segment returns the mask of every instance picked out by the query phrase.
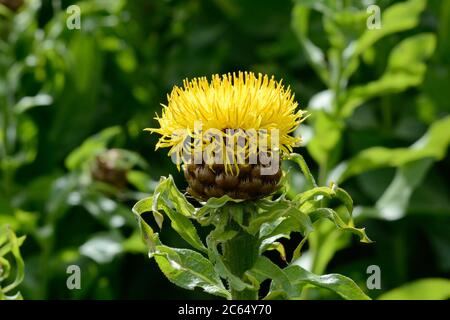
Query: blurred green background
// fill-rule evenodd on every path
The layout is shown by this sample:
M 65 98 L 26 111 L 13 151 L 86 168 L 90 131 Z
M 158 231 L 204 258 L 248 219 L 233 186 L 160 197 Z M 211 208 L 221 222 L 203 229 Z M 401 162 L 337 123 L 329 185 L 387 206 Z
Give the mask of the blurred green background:
M 17 235 L 28 237 L 20 248 L 25 264 L 25 278 L 19 289 L 25 299 L 210 298 L 200 291 L 185 291 L 168 282 L 153 261 L 147 258 L 130 207 L 139 199 L 151 193 L 160 176 L 172 174 L 183 191 L 186 184 L 164 150 L 153 151 L 158 136 L 142 132 L 143 128 L 157 126 L 153 118 L 173 86 L 181 84 L 184 78 L 245 70 L 272 74 L 292 88 L 301 107 L 310 111 L 309 120 L 295 133 L 304 136 L 305 146 L 295 150 L 304 156 L 320 183 L 338 182 L 354 197 L 356 225 L 365 227 L 374 244 L 361 244 L 354 238 L 340 235 L 324 224 L 299 262 L 316 273 L 337 272 L 353 278 L 372 298 L 450 298 L 450 235 L 450 161 L 447 155 L 450 141 L 450 1 L 336 0 L 257 0 L 102 0 L 80 1 L 50 0 L 0 0 L 0 225 L 8 224 Z M 80 265 L 82 272 L 81 290 L 68 290 L 66 267 L 73 264 Z M 381 289 L 368 290 L 366 286 L 368 265 L 378 265 L 381 270 Z M 301 191 L 305 184 L 298 169 L 288 168 L 289 195 Z M 381 30 L 366 27 L 371 14 L 367 9 L 373 3 L 381 8 Z M 79 5 L 81 29 L 69 29 L 66 24 L 74 12 L 65 10 L 72 4 Z M 167 226 L 160 237 L 173 246 L 187 246 Z M 317 291 L 315 298 L 336 298 L 328 293 Z

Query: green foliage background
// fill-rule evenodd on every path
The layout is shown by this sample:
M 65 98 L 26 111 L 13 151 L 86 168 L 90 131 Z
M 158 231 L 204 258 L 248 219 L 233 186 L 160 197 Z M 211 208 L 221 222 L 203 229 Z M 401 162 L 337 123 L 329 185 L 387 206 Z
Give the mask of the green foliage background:
M 322 185 L 335 180 L 350 193 L 354 200 L 356 225 L 364 225 L 374 244 L 361 244 L 356 239 L 336 233 L 328 224 L 322 223 L 299 262 L 317 274 L 336 272 L 351 277 L 373 298 L 450 298 L 450 250 L 450 161 L 447 153 L 450 140 L 450 1 L 286 0 L 279 1 L 261 0 L 108 0 L 73 1 L 57 0 L 27 0 L 15 13 L 2 4 L 15 1 L 1 0 L 0 5 L 0 226 L 7 225 L 19 236 L 28 236 L 20 247 L 25 263 L 25 279 L 18 288 L 25 299 L 209 298 L 204 292 L 181 290 L 164 278 L 154 262 L 148 260 L 130 209 L 134 203 L 152 192 L 160 176 L 172 174 L 181 190 L 185 187 L 183 179 L 166 155 L 167 150 L 153 151 L 157 136 L 144 133 L 143 128 L 157 126 L 154 117 L 173 85 L 181 85 L 183 78 L 244 70 L 273 74 L 291 86 L 301 107 L 310 111 L 311 116 L 296 134 L 304 135 L 306 146 L 295 150 L 303 155 Z M 66 267 L 72 264 L 80 265 L 82 272 L 82 290 L 68 290 L 66 286 Z M 381 30 L 366 29 L 367 7 L 373 2 L 381 7 Z M 381 266 L 381 290 L 368 290 L 365 285 L 368 265 Z M 81 31 L 66 28 L 67 6 L 78 4 L 81 10 Z M 306 182 L 298 169 L 287 168 L 291 196 L 305 188 Z M 168 227 L 161 235 L 165 242 L 177 247 L 186 247 Z M 310 291 L 309 298 L 337 298 L 327 291 Z

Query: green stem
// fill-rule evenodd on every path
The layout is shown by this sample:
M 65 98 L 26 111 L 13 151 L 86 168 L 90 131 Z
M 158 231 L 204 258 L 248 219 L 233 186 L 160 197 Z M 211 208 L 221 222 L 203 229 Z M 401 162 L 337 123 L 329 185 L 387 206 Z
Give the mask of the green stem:
M 327 170 L 328 159 L 327 158 L 319 165 L 318 184 L 320 186 L 325 186 L 328 173 Z
M 225 263 L 234 275 L 242 279 L 246 271 L 252 268 L 258 257 L 257 239 L 253 236 L 249 234 L 239 227 L 238 233 L 235 237 L 223 244 L 223 254 Z M 230 289 L 233 300 L 258 300 L 258 291 L 256 290 L 246 289 L 241 291 L 234 289 L 230 282 Z

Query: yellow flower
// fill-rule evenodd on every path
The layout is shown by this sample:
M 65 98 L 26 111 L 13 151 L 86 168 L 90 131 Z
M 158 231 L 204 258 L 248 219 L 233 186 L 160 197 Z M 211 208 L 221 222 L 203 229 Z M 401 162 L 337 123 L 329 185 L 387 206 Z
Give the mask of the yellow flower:
M 189 142 L 188 146 L 194 151 L 195 145 L 206 147 L 212 143 L 211 137 L 203 133 L 212 130 L 224 138 L 233 135 L 226 131 L 230 129 L 245 131 L 256 130 L 261 136 L 263 132 L 269 140 L 272 130 L 277 129 L 279 140 L 277 150 L 281 151 L 281 155 L 290 153 L 293 147 L 299 145 L 301 138 L 290 135 L 304 119 L 305 111 L 297 110 L 298 105 L 289 87 L 285 88 L 281 82 L 262 74 L 255 75 L 251 72 L 240 72 L 236 74 L 213 75 L 210 83 L 206 77 L 195 78 L 190 81 L 184 79 L 183 88 L 175 86 L 169 96 L 167 105 L 163 105 L 162 115 L 155 118 L 159 123 L 160 128 L 147 128 L 146 130 L 162 135 L 155 148 L 170 147 L 169 155 L 175 155 L 181 160 L 183 143 L 188 140 L 199 139 L 197 144 Z M 245 148 L 250 149 L 249 137 L 247 134 Z M 197 123 L 201 123 L 201 130 L 198 129 Z M 225 157 L 225 164 L 231 161 Z M 274 146 L 268 145 L 269 152 Z

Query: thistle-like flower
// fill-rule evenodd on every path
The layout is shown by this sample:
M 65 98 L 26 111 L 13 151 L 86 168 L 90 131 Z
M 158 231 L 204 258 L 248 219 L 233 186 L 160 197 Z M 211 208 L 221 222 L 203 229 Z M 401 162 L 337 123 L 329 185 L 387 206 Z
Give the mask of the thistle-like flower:
M 291 136 L 293 132 L 305 118 L 305 111 L 299 110 L 289 87 L 286 89 L 281 82 L 262 74 L 255 75 L 251 72 L 240 72 L 236 74 L 214 75 L 210 82 L 204 77 L 183 81 L 183 88 L 175 86 L 168 98 L 168 104 L 163 106 L 162 116 L 154 118 L 159 122 L 160 128 L 148 128 L 147 130 L 162 135 L 155 148 L 170 147 L 169 153 L 178 165 L 184 163 L 183 170 L 189 186 L 187 192 L 198 199 L 205 200 L 212 197 L 219 197 L 226 194 L 235 199 L 253 199 L 268 195 L 276 191 L 282 174 L 279 164 L 280 157 L 292 152 L 292 148 L 300 144 L 302 138 Z

